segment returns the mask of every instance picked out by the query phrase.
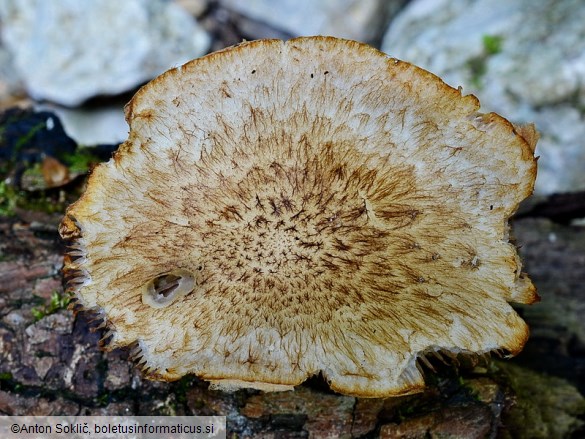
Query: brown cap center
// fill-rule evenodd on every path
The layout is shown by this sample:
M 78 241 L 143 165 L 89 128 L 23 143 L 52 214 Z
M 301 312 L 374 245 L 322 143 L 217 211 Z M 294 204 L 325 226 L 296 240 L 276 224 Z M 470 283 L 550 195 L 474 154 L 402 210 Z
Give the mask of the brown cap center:
M 196 210 L 206 213 L 205 221 L 196 227 L 201 237 L 201 256 L 212 285 L 221 285 L 234 291 L 241 291 L 240 300 L 253 302 L 266 301 L 269 308 L 282 310 L 281 302 L 304 304 L 302 312 L 310 313 L 316 304 L 312 297 L 318 297 L 318 301 L 331 300 L 332 310 L 344 305 L 354 306 L 363 300 L 362 293 L 367 290 L 368 280 L 375 281 L 378 293 L 380 287 L 395 293 L 401 286 L 393 284 L 393 274 L 412 270 L 388 256 L 414 246 L 404 241 L 404 232 L 399 237 L 397 231 L 414 223 L 421 212 L 409 206 L 413 173 L 408 168 L 376 167 L 384 159 L 378 155 L 360 153 L 353 149 L 331 144 L 311 145 L 302 143 L 294 146 L 278 158 L 259 145 L 254 164 L 244 156 L 233 159 L 234 168 L 229 178 L 224 177 L 224 171 L 212 165 L 222 161 L 203 156 L 199 182 L 193 192 L 205 194 Z M 422 278 L 412 271 L 411 277 Z

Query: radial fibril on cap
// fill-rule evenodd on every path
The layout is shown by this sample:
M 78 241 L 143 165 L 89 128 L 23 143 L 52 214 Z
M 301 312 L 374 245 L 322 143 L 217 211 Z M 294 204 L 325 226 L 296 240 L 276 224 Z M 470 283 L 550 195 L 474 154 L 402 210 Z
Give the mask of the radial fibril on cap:
M 533 285 L 523 273 L 515 247 L 509 243 L 507 222 L 521 201 L 532 192 L 536 169 L 534 150 L 537 134 L 532 126 L 515 127 L 496 114 L 480 114 L 477 98 L 463 95 L 430 73 L 356 42 L 320 37 L 249 42 L 202 58 L 165 73 L 141 89 L 125 109 L 131 133 L 112 160 L 94 169 L 84 196 L 68 210 L 60 232 L 74 244 L 65 268 L 72 280 L 70 288 L 84 308 L 98 311 L 106 321 L 111 348 L 132 345 L 149 377 L 173 381 L 190 372 L 223 388 L 253 387 L 268 390 L 289 389 L 321 371 L 334 390 L 358 396 L 388 396 L 416 392 L 424 385 L 416 360 L 428 352 L 483 353 L 498 350 L 519 353 L 528 336 L 527 327 L 507 302 L 532 303 L 537 297 Z

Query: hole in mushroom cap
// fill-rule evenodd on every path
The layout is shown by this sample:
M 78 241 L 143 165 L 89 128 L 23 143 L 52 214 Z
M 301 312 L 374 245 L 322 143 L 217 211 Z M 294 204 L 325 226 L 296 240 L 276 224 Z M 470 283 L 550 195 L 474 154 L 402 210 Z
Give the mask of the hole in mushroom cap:
M 178 276 L 169 274 L 169 275 L 162 276 L 155 279 L 153 283 L 154 292 L 163 297 L 167 298 L 172 295 L 173 291 L 178 287 L 182 278 Z
M 170 272 L 160 275 L 146 283 L 142 296 L 142 302 L 154 308 L 162 308 L 168 306 L 177 299 L 186 295 L 192 291 L 196 283 L 194 275 L 190 271 L 183 269 L 177 269 Z

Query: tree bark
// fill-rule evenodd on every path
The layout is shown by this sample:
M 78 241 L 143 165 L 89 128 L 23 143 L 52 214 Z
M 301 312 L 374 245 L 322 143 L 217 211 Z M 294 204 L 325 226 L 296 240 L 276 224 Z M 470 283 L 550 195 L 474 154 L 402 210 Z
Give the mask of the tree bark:
M 502 437 L 565 437 L 583 430 L 585 378 L 585 324 L 580 317 L 585 314 L 585 235 L 582 228 L 559 225 L 530 214 L 514 222 L 514 231 L 528 271 L 539 289 L 542 303 L 519 309 L 532 327 L 532 336 L 521 356 L 511 361 L 491 359 L 478 362 L 464 358 L 459 365 L 434 362 L 436 372 L 426 371 L 427 388 L 423 393 L 399 398 L 363 399 L 334 394 L 318 376 L 291 392 L 273 393 L 245 390 L 229 393 L 208 390 L 208 385 L 194 377 L 187 377 L 175 383 L 152 382 L 142 378 L 124 349 L 106 353 L 98 349 L 99 332 L 92 332 L 86 315 L 60 308 L 56 297 L 63 297 L 60 268 L 64 249 L 57 235 L 57 217 L 22 211 L 19 219 L 0 218 L 0 414 L 19 415 L 111 415 L 115 414 L 162 415 L 227 415 L 228 437 L 340 437 L 462 437 L 469 438 Z

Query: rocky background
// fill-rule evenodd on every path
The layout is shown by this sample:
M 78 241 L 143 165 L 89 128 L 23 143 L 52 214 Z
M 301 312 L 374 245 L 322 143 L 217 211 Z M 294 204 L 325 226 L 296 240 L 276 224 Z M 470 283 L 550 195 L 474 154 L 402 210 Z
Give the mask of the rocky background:
M 512 0 L 172 0 L 59 0 L 0 0 L 0 414 L 96 414 L 210 414 L 227 415 L 229 437 L 299 438 L 303 437 L 470 438 L 585 438 L 585 53 L 585 3 L 579 0 L 548 1 Z M 100 332 L 92 332 L 88 316 L 68 311 L 60 273 L 63 249 L 56 230 L 66 206 L 80 195 L 86 173 L 94 164 L 107 159 L 128 133 L 121 109 L 139 86 L 170 67 L 245 39 L 278 38 L 318 34 L 333 35 L 365 41 L 396 57 L 418 64 L 480 98 L 484 111 L 496 111 L 515 122 L 535 122 L 542 135 L 536 154 L 540 155 L 536 195 L 522 206 L 512 226 L 526 266 L 542 297 L 541 303 L 519 309 L 533 330 L 525 351 L 513 360 L 461 358 L 458 362 L 435 360 L 427 374 L 428 389 L 423 394 L 391 399 L 360 399 L 333 394 L 319 376 L 292 392 L 269 394 L 249 390 L 228 394 L 208 390 L 206 384 L 190 376 L 172 384 L 144 381 L 123 350 L 103 354 L 98 347 Z

